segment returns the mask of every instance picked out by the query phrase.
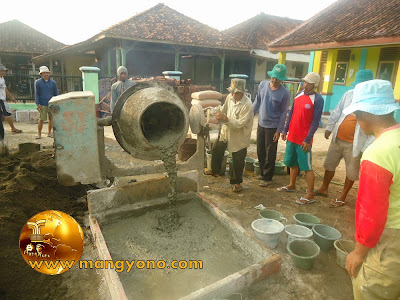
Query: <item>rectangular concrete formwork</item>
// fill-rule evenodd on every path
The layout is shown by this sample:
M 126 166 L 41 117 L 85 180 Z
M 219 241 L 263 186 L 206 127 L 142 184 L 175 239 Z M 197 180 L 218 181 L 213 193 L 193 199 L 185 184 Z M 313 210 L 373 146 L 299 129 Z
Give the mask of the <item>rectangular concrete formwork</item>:
M 198 199 L 222 225 L 232 233 L 234 237 L 240 244 L 244 251 L 251 253 L 257 262 L 250 266 L 226 277 L 208 286 L 193 292 L 181 299 L 187 300 L 196 299 L 212 299 L 216 297 L 226 296 L 239 291 L 279 271 L 281 263 L 281 257 L 268 249 L 259 241 L 255 239 L 252 235 L 208 200 L 203 194 L 197 193 L 188 193 L 189 188 L 185 188 L 186 193 L 189 197 Z M 98 252 L 100 260 L 112 260 L 101 230 L 100 224 L 108 219 L 101 215 L 107 211 L 111 213 L 111 220 L 117 214 L 128 209 L 133 210 L 139 210 L 155 208 L 168 203 L 168 200 L 157 197 L 157 194 L 161 192 L 152 188 L 155 184 L 160 187 L 160 183 L 163 182 L 164 178 L 157 178 L 139 182 L 123 187 L 123 191 L 121 194 L 121 188 L 110 188 L 94 191 L 88 194 L 88 200 L 90 216 L 90 226 Z M 121 282 L 117 273 L 114 269 L 104 269 L 104 274 L 112 299 L 127 299 Z M 135 197 L 128 197 L 130 203 L 119 202 L 128 195 L 132 195 L 134 191 Z M 112 204 L 114 196 L 116 199 L 116 205 L 121 205 L 125 208 L 122 210 Z M 181 189 L 187 184 L 183 184 L 185 180 L 178 177 L 178 191 L 179 189 L 179 181 L 181 181 Z M 143 186 L 148 187 L 144 193 L 140 191 Z M 95 201 L 100 201 L 101 198 L 103 202 L 95 204 Z M 155 197 L 152 200 L 148 197 Z

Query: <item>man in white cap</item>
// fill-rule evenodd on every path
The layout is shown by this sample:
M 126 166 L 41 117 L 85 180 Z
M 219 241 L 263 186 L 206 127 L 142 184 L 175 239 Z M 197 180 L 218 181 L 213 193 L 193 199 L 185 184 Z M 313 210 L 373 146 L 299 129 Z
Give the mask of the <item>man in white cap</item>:
M 394 118 L 394 111 L 399 110 L 400 106 L 395 103 L 392 86 L 389 81 L 381 80 L 370 80 L 356 85 L 354 92 L 352 104 L 343 111 L 347 115 L 355 113 L 358 122 L 366 134 L 375 136 L 375 140 L 364 152 L 361 161 L 361 167 L 355 216 L 356 228 L 355 238 L 356 242 L 355 248 L 346 258 L 346 268 L 353 280 L 353 293 L 355 299 L 400 299 L 400 126 Z
M 237 192 L 242 191 L 243 174 L 247 149 L 250 144 L 250 140 L 253 121 L 253 115 L 252 102 L 245 94 L 245 80 L 236 78 L 231 80 L 231 86 L 227 89 L 230 93 L 227 97 L 223 106 L 219 106 L 213 110 L 217 120 L 223 123 L 221 130 L 220 138 L 216 145 L 212 151 L 212 170 L 207 171 L 205 175 L 211 175 L 218 177 L 221 170 L 221 164 L 226 148 L 232 155 L 232 165 L 230 168 L 230 182 L 233 186 L 232 191 Z
M 312 168 L 312 157 L 311 152 L 313 137 L 318 128 L 322 113 L 324 102 L 323 97 L 314 91 L 319 84 L 320 78 L 319 73 L 311 72 L 304 77 L 303 91 L 296 96 L 292 107 L 290 110 L 282 135 L 284 141 L 287 139 L 284 161 L 285 165 L 290 167 L 290 185 L 276 189 L 281 192 L 294 192 L 296 189 L 296 179 L 298 174 L 298 170 L 305 171 L 307 184 L 307 194 L 296 201 L 297 204 L 310 204 L 314 202 L 314 183 L 315 177 Z
M 135 81 L 128 79 L 128 71 L 126 67 L 122 66 L 120 66 L 117 70 L 117 77 L 118 81 L 114 83 L 111 87 L 111 102 L 110 109 L 112 113 L 113 111 L 115 106 L 118 99 L 122 94 L 125 91 L 132 86 L 135 85 Z
M 0 116 L 3 115 L 7 120 L 11 128 L 11 132 L 14 133 L 20 133 L 23 131 L 18 129 L 14 126 L 14 124 L 11 115 L 12 115 L 10 109 L 6 100 L 6 96 L 7 96 L 16 104 L 16 100 L 14 96 L 9 92 L 6 86 L 4 77 L 8 69 L 4 66 L 5 65 L 0 64 Z M 2 124 L 0 125 L 2 129 L 0 129 L 3 133 L 3 139 L 4 137 L 4 128 Z M 1 131 L 0 134 L 1 136 Z
M 39 69 L 39 73 L 41 78 L 35 81 L 34 88 L 35 96 L 35 100 L 40 116 L 38 126 L 38 135 L 35 139 L 40 139 L 44 121 L 46 121 L 49 117 L 48 130 L 48 137 L 53 137 L 52 133 L 52 118 L 48 108 L 48 104 L 52 97 L 59 95 L 58 87 L 55 81 L 50 78 L 50 71 L 47 66 L 41 66 Z

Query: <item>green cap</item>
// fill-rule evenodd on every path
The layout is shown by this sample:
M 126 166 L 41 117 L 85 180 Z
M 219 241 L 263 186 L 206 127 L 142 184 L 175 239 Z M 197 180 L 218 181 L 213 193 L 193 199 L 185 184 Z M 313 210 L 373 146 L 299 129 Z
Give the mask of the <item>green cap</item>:
M 281 81 L 283 81 L 287 80 L 286 73 L 287 73 L 287 69 L 285 65 L 281 64 L 276 64 L 273 69 L 272 71 L 268 71 L 268 75 L 272 78 L 272 77 L 276 78 Z

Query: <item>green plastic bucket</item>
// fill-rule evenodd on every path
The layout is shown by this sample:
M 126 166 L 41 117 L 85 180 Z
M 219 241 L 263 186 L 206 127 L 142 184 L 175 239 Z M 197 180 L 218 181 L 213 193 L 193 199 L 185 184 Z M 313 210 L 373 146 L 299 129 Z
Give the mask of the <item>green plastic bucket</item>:
M 266 209 L 261 211 L 260 210 L 259 216 L 263 218 L 269 219 L 273 219 L 282 222 L 284 220 L 286 220 L 280 212 L 274 210 Z
M 287 249 L 292 258 L 293 261 L 296 267 L 306 270 L 312 269 L 316 259 L 320 253 L 320 247 L 313 241 L 305 239 L 296 239 L 287 244 Z
M 354 250 L 355 246 L 355 242 L 350 240 L 347 240 L 339 239 L 334 242 L 334 246 L 336 249 L 336 261 L 338 265 L 344 269 L 345 269 L 346 261 L 348 253 L 349 253 Z
M 296 213 L 293 217 L 293 218 L 297 224 L 304 226 L 305 226 L 311 229 L 315 224 L 319 224 L 321 223 L 320 219 L 313 215 L 308 213 Z
M 255 162 L 253 163 L 254 169 L 254 171 L 255 175 L 259 175 L 261 174 L 260 171 L 259 162 Z
M 245 159 L 245 170 L 250 171 L 254 171 L 254 167 L 253 163 L 257 161 L 253 158 L 247 157 Z
M 280 161 L 276 161 L 275 163 L 274 174 L 277 175 L 282 175 L 284 174 L 284 170 L 286 166 L 285 165 L 284 163 Z
M 333 249 L 334 245 L 333 245 L 335 240 L 337 240 L 341 238 L 341 234 L 339 231 L 332 227 L 327 225 L 321 224 L 317 224 L 312 227 L 312 229 L 314 233 L 314 240 L 318 245 L 321 249 L 323 251 L 327 252 Z

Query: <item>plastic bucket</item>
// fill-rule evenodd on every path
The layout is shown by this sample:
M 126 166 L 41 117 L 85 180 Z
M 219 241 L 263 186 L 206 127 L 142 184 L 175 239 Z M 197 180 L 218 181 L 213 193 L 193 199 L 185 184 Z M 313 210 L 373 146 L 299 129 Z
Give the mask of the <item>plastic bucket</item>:
M 314 233 L 314 239 L 315 241 L 321 249 L 321 250 L 326 252 L 330 251 L 334 246 L 333 245 L 334 241 L 340 239 L 341 237 L 341 233 L 333 227 L 326 225 L 321 224 L 317 224 L 312 227 L 312 229 Z
M 287 240 L 288 245 L 291 241 L 298 239 L 310 239 L 313 235 L 313 234 L 312 230 L 304 226 L 300 225 L 291 224 L 285 226 L 285 231 L 288 235 Z
M 319 224 L 321 223 L 320 219 L 313 215 L 308 213 L 296 213 L 293 217 L 297 224 L 304 226 L 305 226 L 311 229 L 315 224 Z
M 227 151 L 225 151 L 223 159 L 221 163 L 221 170 L 220 175 L 224 175 L 226 171 L 227 160 L 228 158 L 229 152 Z M 211 151 L 207 151 L 206 155 L 207 161 L 207 169 L 212 170 L 211 166 L 212 162 L 211 164 L 212 159 L 212 155 Z
M 284 220 L 286 220 L 280 212 L 273 210 L 266 209 L 261 211 L 260 211 L 259 215 L 261 218 L 272 219 L 282 222 Z
M 260 175 L 260 171 L 259 162 L 254 162 L 253 164 L 254 168 L 254 172 L 256 175 Z
M 338 265 L 344 269 L 345 269 L 346 261 L 348 253 L 349 253 L 354 250 L 355 246 L 355 242 L 350 240 L 345 240 L 339 239 L 334 242 L 334 246 L 336 249 L 336 261 Z
M 268 248 L 273 249 L 277 247 L 279 243 L 281 234 L 284 229 L 284 225 L 280 222 L 272 219 L 267 219 L 264 218 L 253 221 L 251 225 L 254 231 L 256 237 L 264 243 Z
M 278 161 L 276 162 L 275 163 L 274 174 L 277 175 L 282 175 L 284 174 L 284 170 L 286 166 L 285 165 L 283 162 L 279 161 Z
M 296 267 L 301 269 L 308 270 L 312 268 L 316 259 L 320 253 L 320 249 L 318 245 L 314 242 L 306 239 L 297 239 L 290 242 L 287 246 L 288 252 L 289 252 Z
M 250 171 L 254 171 L 254 165 L 253 165 L 256 160 L 252 158 L 248 157 L 246 157 L 245 160 L 245 170 Z

